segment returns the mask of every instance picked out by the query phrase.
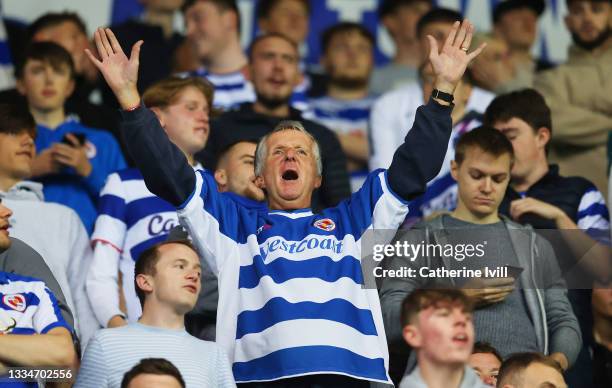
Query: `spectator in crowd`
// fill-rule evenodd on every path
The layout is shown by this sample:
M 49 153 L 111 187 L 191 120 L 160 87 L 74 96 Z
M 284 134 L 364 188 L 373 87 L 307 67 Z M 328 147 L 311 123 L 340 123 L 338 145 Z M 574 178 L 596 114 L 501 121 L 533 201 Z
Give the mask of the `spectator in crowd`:
M 499 71 L 500 64 L 480 58 L 480 62 L 473 65 L 479 70 L 474 73 L 476 79 L 490 90 L 496 93 L 504 93 L 523 88 L 532 87 L 536 71 L 542 70 L 552 67 L 546 62 L 533 58 L 531 51 L 536 38 L 538 17 L 542 14 L 545 8 L 545 0 L 505 0 L 497 3 L 493 11 L 493 33 L 495 37 L 503 41 L 509 49 L 508 56 L 503 64 L 510 68 L 505 74 Z
M 61 288 L 51 271 L 39 253 L 20 240 L 15 238 L 9 237 L 10 219 L 13 212 L 0 201 L 0 271 L 40 279 L 46 284 L 57 297 L 58 305 L 61 314 L 64 320 L 70 327 L 74 327 L 74 321 L 72 313 L 67 304 Z
M 594 320 L 593 331 L 594 342 L 592 347 L 593 357 L 593 386 L 596 388 L 602 388 L 612 386 L 612 289 L 609 282 L 607 284 L 601 283 L 597 283 L 593 289 L 592 295 L 593 315 Z
M 329 78 L 326 96 L 309 100 L 309 115 L 304 115 L 333 130 L 336 134 L 347 157 L 347 168 L 350 174 L 352 191 L 356 191 L 361 187 L 367 176 L 369 154 L 368 129 L 369 113 L 375 98 L 369 92 L 369 80 L 374 61 L 373 54 L 375 43 L 373 35 L 361 24 L 349 22 L 345 22 L 334 25 L 325 31 L 322 36 L 322 49 L 323 55 L 321 61 Z
M 531 230 L 498 215 L 498 209 L 509 181 L 513 157 L 512 144 L 500 132 L 488 127 L 480 127 L 463 135 L 457 145 L 451 169 L 452 177 L 458 182 L 458 199 L 456 209 L 449 215 L 443 215 L 419 224 L 399 240 L 420 245 L 422 240 L 435 244 L 458 244 L 488 241 L 483 253 L 488 268 L 511 266 L 523 268 L 523 272 L 515 277 L 499 277 L 483 279 L 448 279 L 452 285 L 461 285 L 475 301 L 474 323 L 476 330 L 476 340 L 490 343 L 505 357 L 515 352 L 528 351 L 545 352 L 566 368 L 574 362 L 581 346 L 580 328 L 567 297 L 567 292 L 552 248 L 548 242 Z M 383 316 L 390 345 L 401 343 L 401 328 L 399 323 L 402 300 L 413 291 L 426 285 L 429 279 L 422 276 L 383 279 L 380 292 Z M 391 257 L 384 265 L 390 269 L 406 267 L 419 271 L 421 267 L 477 270 L 483 267 L 482 261 L 471 258 L 463 260 L 434 253 L 412 259 L 404 256 Z
M 107 176 L 112 172 L 126 167 L 124 159 L 116 140 L 108 133 L 87 127 L 65 114 L 64 103 L 74 88 L 74 67 L 70 54 L 59 45 L 49 42 L 34 43 L 28 48 L 24 62 L 17 70 L 17 89 L 27 98 L 29 108 L 37 124 L 37 135 L 35 141 L 37 155 L 33 161 L 32 173 L 43 185 L 45 201 L 61 203 L 75 210 L 90 234 L 96 217 L 96 200 Z
M 84 49 L 90 47 L 88 36 L 84 22 L 78 14 L 70 12 L 44 14 L 35 20 L 28 26 L 25 40 L 17 53 L 18 59 L 15 63 L 19 66 L 23 62 L 24 50 L 28 45 L 27 43 L 48 41 L 56 43 L 66 49 L 72 57 L 75 69 L 75 83 L 74 90 L 65 103 L 66 114 L 76 116 L 82 124 L 88 127 L 104 129 L 110 131 L 120 141 L 117 130 L 117 114 L 113 109 L 97 103 L 100 99 L 99 91 L 97 87 L 99 74 L 96 68 L 92 66 L 84 55 Z M 16 89 L 11 89 L 0 92 L 0 102 L 15 103 L 23 99 Z
M 215 94 L 214 107 L 224 109 L 232 108 L 244 102 L 251 102 L 255 100 L 255 94 L 252 86 L 245 77 L 247 70 L 247 55 L 243 52 L 240 42 L 240 14 L 235 0 L 185 0 L 182 7 L 185 21 L 187 41 L 192 47 L 201 67 L 194 71 L 185 73 L 190 76 L 198 76 L 207 78 L 215 87 Z
M 611 275 L 610 248 L 596 241 L 609 241 L 609 213 L 603 196 L 590 181 L 581 177 L 565 177 L 559 174 L 558 166 L 548 164 L 547 153 L 549 141 L 553 137 L 551 112 L 543 97 L 534 89 L 526 89 L 497 97 L 486 110 L 485 123 L 501 131 L 513 144 L 515 159 L 511 174 L 511 181 L 499 211 L 522 224 L 528 224 L 537 229 L 560 229 L 562 238 L 548 237 L 555 250 L 557 259 L 570 287 L 569 298 L 580 324 L 584 341 L 582 351 L 575 366 L 565 376 L 570 385 L 586 384 L 591 377 L 591 358 L 588 350 L 592 345 L 592 318 L 590 289 L 593 278 L 609 279 Z
M 417 80 L 417 70 L 427 56 L 422 57 L 422 52 L 417 34 L 416 24 L 422 16 L 432 9 L 432 0 L 382 0 L 378 9 L 378 18 L 380 22 L 386 29 L 393 40 L 395 51 L 394 57 L 389 64 L 374 69 L 370 82 L 370 89 L 373 94 L 382 94 L 397 88 L 404 83 L 409 83 Z
M 503 361 L 501 356 L 494 347 L 487 343 L 482 342 L 475 343 L 471 354 L 468 361 L 469 366 L 473 368 L 483 383 L 494 387 L 496 386 L 499 369 Z
M 184 42 L 184 37 L 174 30 L 174 19 L 176 11 L 180 10 L 184 0 L 140 0 L 144 8 L 142 15 L 137 18 L 133 18 L 112 27 L 115 34 L 120 44 L 125 47 L 130 47 L 141 39 L 146 42 L 141 51 L 141 61 L 147 65 L 141 67 L 138 79 L 138 85 L 139 91 L 143 92 L 154 83 L 171 75 L 173 71 L 176 50 Z M 118 103 L 109 88 L 104 88 L 104 99 L 106 105 L 116 107 Z
M 283 35 L 292 40 L 298 48 L 300 53 L 305 52 L 309 28 L 310 4 L 308 0 L 261 0 L 257 2 L 257 20 L 260 31 L 265 34 L 270 33 L 275 33 Z M 315 69 L 309 68 L 305 62 L 300 61 L 300 70 L 305 74 L 300 83 L 295 87 L 290 101 L 291 105 L 297 109 L 304 111 L 308 110 L 308 98 L 307 94 L 311 96 L 319 96 L 325 93 L 326 81 L 326 76 Z
M 511 356 L 503 363 L 499 373 L 497 388 L 529 388 L 536 387 L 559 388 L 567 388 L 568 386 L 565 382 L 563 376 L 563 370 L 556 361 L 537 353 L 519 353 Z
M 186 388 L 185 382 L 179 370 L 170 362 L 164 359 L 156 358 L 143 359 L 125 374 L 121 383 L 121 388 Z
M 188 240 L 157 243 L 143 251 L 136 262 L 134 279 L 136 291 L 141 304 L 143 313 L 138 322 L 117 328 L 102 329 L 95 334 L 85 351 L 75 387 L 119 387 L 125 373 L 145 357 L 164 358 L 176 365 L 181 372 L 188 386 L 199 387 L 235 387 L 229 362 L 224 351 L 214 343 L 200 340 L 188 334 L 184 327 L 184 317 L 195 305 L 200 289 L 201 265 L 197 253 Z
M 371 145 L 370 170 L 381 168 L 386 168 L 390 165 L 393 152 L 402 142 L 407 130 L 414 119 L 416 110 L 425 100 L 423 87 L 417 82 L 413 82 L 398 89 L 384 94 L 374 104 L 371 111 Z M 468 74 L 466 75 L 455 97 L 453 113 L 453 123 L 456 131 L 462 132 L 477 125 L 470 125 L 474 116 L 468 113 L 472 111 L 482 113 L 493 98 L 492 94 L 481 89 L 465 85 L 467 80 L 470 85 Z M 437 8 L 427 13 L 419 20 L 417 30 L 422 52 L 426 59 L 429 49 L 429 44 L 425 36 L 431 35 L 436 39 L 440 48 L 455 21 L 462 21 L 462 17 L 458 12 L 443 8 Z M 430 77 L 431 71 L 424 64 L 422 68 L 427 71 L 421 73 Z M 464 113 L 466 117 L 466 123 L 459 123 Z
M 539 74 L 534 83 L 535 88 L 543 94 L 551 110 L 555 132 L 551 140 L 549 158 L 551 162 L 558 164 L 561 174 L 568 176 L 581 176 L 594 183 L 600 192 L 607 196 L 607 173 L 606 146 L 612 127 L 612 104 L 608 104 L 608 94 L 600 91 L 609 90 L 612 80 L 612 37 L 610 33 L 610 20 L 612 16 L 612 3 L 608 0 L 567 0 L 568 12 L 565 18 L 566 25 L 572 36 L 573 44 L 570 48 L 568 62 L 552 70 Z
M 433 39 L 430 57 L 437 75 L 435 86 L 444 92 L 419 110 L 413 129 L 399 150 L 389 170 L 372 174 L 359 192 L 337 206 L 315 216 L 309 209 L 313 190 L 321 184 L 322 165 L 316 141 L 299 122 L 281 122 L 276 130 L 260 140 L 256 153 L 255 173 L 258 185 L 266 190 L 270 212 L 252 212 L 219 194 L 214 181 L 203 172 L 194 173 L 176 147 L 168 140 L 153 113 L 139 106 L 140 100 L 135 84 L 138 60 L 138 46 L 134 46 L 129 61 L 109 29 L 96 31 L 95 37 L 101 60 L 88 53 L 120 100 L 125 119 L 122 129 L 135 146 L 132 150 L 149 187 L 179 208 L 179 217 L 200 249 L 219 278 L 220 299 L 218 316 L 225 326 L 218 326 L 217 339 L 232 355 L 234 377 L 240 382 L 275 380 L 278 386 L 369 386 L 369 381 L 389 382 L 386 357 L 387 352 L 376 292 L 361 288 L 361 264 L 345 254 L 350 251 L 359 256 L 361 235 L 369 228 L 397 228 L 406 213 L 408 201 L 424 189 L 426 182 L 439 171 L 450 133 L 450 98 L 469 62 L 482 51 L 482 47 L 470 54 L 466 53 L 474 27 L 466 20 L 461 27 L 456 23 L 440 54 Z M 338 271 L 337 262 L 350 263 L 351 275 L 328 276 Z M 276 61 L 294 63 L 295 47 L 287 55 L 270 55 Z M 268 37 L 254 46 L 253 55 L 258 57 L 272 38 Z M 343 318 L 354 314 L 356 303 L 363 318 L 347 323 Z M 276 281 L 270 282 L 260 276 L 260 269 Z M 331 312 L 347 310 L 338 316 Z M 285 244 L 286 238 L 297 242 Z M 341 242 L 334 236 L 343 236 Z
M 6 377 L 7 367 L 18 367 L 47 368 L 51 367 L 72 368 L 78 366 L 78 359 L 72 339 L 71 328 L 64 320 L 59 311 L 59 306 L 55 297 L 43 281 L 37 279 L 11 273 L 0 271 L 0 375 Z M 35 387 L 39 384 L 28 384 L 27 387 Z M 14 386 L 9 381 L 8 386 Z
M 12 236 L 22 240 L 34 248 L 42 256 L 60 285 L 69 307 L 74 314 L 75 330 L 82 342 L 86 343 L 88 339 L 98 327 L 85 292 L 85 277 L 91 256 L 88 235 L 81 221 L 73 210 L 62 205 L 44 202 L 41 184 L 25 180 L 31 176 L 31 166 L 34 155 L 34 140 L 36 133 L 36 125 L 32 116 L 25 106 L 0 104 L 0 198 L 5 206 L 13 211 L 10 229 Z
M 92 238 L 94 246 L 94 259 L 87 278 L 87 290 L 90 300 L 95 301 L 94 310 L 99 323 L 105 327 L 114 327 L 137 321 L 142 312 L 134 287 L 134 265 L 141 252 L 154 244 L 165 240 L 172 228 L 178 225 L 178 218 L 172 205 L 151 193 L 147 188 L 140 172 L 134 168 L 119 171 L 110 175 L 101 193 L 99 204 L 99 213 Z M 194 154 L 203 148 L 208 138 L 209 130 L 209 114 L 213 99 L 213 87 L 207 80 L 196 77 L 188 78 L 169 77 L 154 84 L 143 95 L 143 103 L 153 110 L 169 138 L 185 155 L 194 169 L 201 169 L 201 165 L 194 160 Z M 120 289 L 125 297 L 126 313 L 120 311 Z M 122 285 L 118 284 L 118 274 L 121 273 Z
M 197 155 L 204 166 L 210 168 L 214 167 L 217 153 L 228 145 L 244 140 L 258 141 L 261 137 L 271 132 L 274 127 L 283 120 L 300 120 L 308 131 L 312 134 L 321 146 L 321 153 L 323 168 L 323 176 L 321 188 L 315 196 L 313 206 L 317 209 L 335 205 L 350 195 L 350 187 L 346 165 L 346 160 L 336 135 L 328 129 L 312 121 L 304 120 L 300 112 L 290 106 L 289 101 L 294 87 L 299 83 L 300 77 L 297 48 L 293 42 L 282 35 L 269 34 L 257 37 L 251 45 L 250 54 L 249 75 L 257 94 L 257 101 L 241 105 L 239 109 L 224 114 L 212 122 L 210 139 L 203 153 Z
M 414 291 L 406 297 L 401 306 L 401 315 L 402 335 L 406 343 L 416 352 L 417 367 L 400 382 L 399 388 L 426 387 L 471 388 L 483 388 L 488 387 L 480 379 L 468 363 L 474 342 L 474 325 L 472 320 L 473 308 L 472 302 L 462 291 L 454 289 L 445 290 L 421 289 Z
M 504 85 L 512 82 L 516 75 L 516 70 L 512 62 L 508 45 L 503 39 L 491 33 L 480 33 L 475 35 L 472 45 L 476 45 L 483 42 L 487 42 L 487 50 L 470 66 L 470 71 L 475 85 L 489 91 L 495 92 L 499 85 Z

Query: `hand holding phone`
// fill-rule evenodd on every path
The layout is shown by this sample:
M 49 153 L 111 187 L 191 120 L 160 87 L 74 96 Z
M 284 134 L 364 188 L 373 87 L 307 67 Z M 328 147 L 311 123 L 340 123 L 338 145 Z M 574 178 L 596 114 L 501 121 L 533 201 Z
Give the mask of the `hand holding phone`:
M 86 138 L 85 134 L 81 133 L 68 133 L 63 136 L 63 137 L 61 141 L 62 143 L 72 147 L 73 147 L 77 146 L 76 145 L 73 140 L 72 142 L 69 135 L 73 136 L 77 140 L 79 145 L 82 146 L 86 143 Z

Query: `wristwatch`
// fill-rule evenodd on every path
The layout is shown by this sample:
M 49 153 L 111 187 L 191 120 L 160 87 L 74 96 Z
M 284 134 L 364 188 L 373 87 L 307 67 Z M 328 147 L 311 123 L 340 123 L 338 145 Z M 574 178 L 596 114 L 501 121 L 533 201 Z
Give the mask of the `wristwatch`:
M 443 92 L 437 89 L 433 89 L 431 96 L 432 98 L 441 100 L 447 102 L 453 106 L 454 98 L 453 94 Z

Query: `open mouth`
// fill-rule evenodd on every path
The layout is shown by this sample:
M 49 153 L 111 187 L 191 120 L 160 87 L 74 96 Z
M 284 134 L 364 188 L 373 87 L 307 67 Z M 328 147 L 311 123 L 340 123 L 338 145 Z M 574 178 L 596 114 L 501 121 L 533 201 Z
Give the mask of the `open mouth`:
M 285 180 L 290 181 L 297 180 L 299 176 L 298 175 L 297 171 L 293 170 L 286 170 L 282 175 L 282 179 Z
M 464 344 L 468 342 L 468 338 L 467 334 L 463 333 L 462 334 L 458 334 L 452 337 L 453 342 Z
M 186 289 L 189 291 L 194 294 L 197 293 L 197 287 L 194 285 L 189 285 L 182 287 Z

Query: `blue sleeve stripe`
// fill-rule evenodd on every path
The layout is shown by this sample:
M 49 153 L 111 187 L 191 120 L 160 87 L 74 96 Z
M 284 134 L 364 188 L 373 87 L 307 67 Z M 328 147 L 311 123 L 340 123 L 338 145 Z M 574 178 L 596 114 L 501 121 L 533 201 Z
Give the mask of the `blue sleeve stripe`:
M 240 339 L 245 335 L 252 333 L 258 333 L 280 322 L 298 319 L 323 319 L 345 324 L 365 335 L 377 335 L 375 324 L 370 310 L 358 308 L 345 299 L 333 299 L 324 303 L 308 302 L 291 303 L 280 297 L 270 299 L 261 309 L 250 311 L 242 311 L 237 318 L 237 328 L 236 339 Z
M 60 322 L 55 322 L 48 325 L 42 330 L 40 334 L 45 334 L 55 328 L 60 327 L 64 328 L 70 332 L 72 332 L 72 330 L 64 321 Z
M 594 203 L 582 211 L 578 212 L 578 220 L 590 216 L 596 216 L 598 215 L 605 219 L 609 221 L 609 212 L 605 204 L 598 203 Z
M 17 328 L 12 329 L 10 333 L 8 334 L 17 335 L 28 335 L 39 334 L 33 328 L 15 327 Z
M 71 332 L 73 331 L 64 319 L 61 313 L 60 309 L 59 304 L 54 294 L 46 287 L 45 286 L 45 291 L 48 295 L 50 299 L 53 306 L 53 311 L 55 315 L 56 321 L 61 326 L 65 327 Z
M 311 372 L 336 372 L 375 380 L 386 381 L 387 377 L 383 358 L 372 359 L 364 357 L 345 349 L 331 346 L 304 346 L 278 350 L 263 357 L 246 362 L 235 362 L 232 367 L 236 382 L 247 381 L 269 380 L 289 375 L 305 374 Z
M 151 196 L 133 201 L 127 204 L 125 212 L 126 213 L 125 222 L 128 229 L 130 228 L 139 221 L 147 217 L 158 213 L 169 212 L 175 212 L 176 210 L 174 206 L 160 198 L 155 196 Z
M 291 279 L 302 278 L 317 278 L 327 282 L 334 282 L 344 277 L 350 278 L 357 284 L 363 284 L 363 276 L 361 266 L 358 260 L 351 256 L 346 256 L 337 262 L 328 257 L 319 257 L 311 259 L 297 261 L 284 258 L 278 258 L 267 264 L 265 264 L 261 255 L 256 255 L 253 259 L 253 264 L 240 267 L 239 278 L 239 288 L 251 289 L 256 287 L 264 276 L 270 276 L 274 282 L 278 284 L 283 283 Z
M 144 241 L 134 246 L 130 250 L 130 255 L 135 262 L 140 257 L 141 253 L 147 249 L 155 244 L 165 241 L 168 235 L 169 234 L 162 234 Z
M 123 198 L 110 194 L 105 194 L 100 197 L 98 203 L 98 213 L 101 214 L 107 215 L 114 218 L 119 220 L 124 221 L 125 209 L 125 201 Z
M 409 204 L 409 201 L 401 197 L 396 193 L 393 190 L 390 186 L 389 183 L 387 174 L 388 172 L 386 169 L 384 172 L 384 179 L 387 190 L 399 201 L 403 204 Z

